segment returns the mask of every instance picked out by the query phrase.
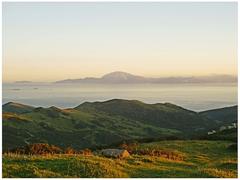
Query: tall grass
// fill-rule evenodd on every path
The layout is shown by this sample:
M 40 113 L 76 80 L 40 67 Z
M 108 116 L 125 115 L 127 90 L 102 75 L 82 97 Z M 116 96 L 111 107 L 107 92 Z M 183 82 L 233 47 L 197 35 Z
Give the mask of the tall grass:
M 231 142 L 221 141 L 168 141 L 162 142 L 139 144 L 132 147 L 131 156 L 124 159 L 113 159 L 94 155 L 80 154 L 56 154 L 30 155 L 9 153 L 3 154 L 3 177 L 66 177 L 93 178 L 138 177 L 193 177 L 222 177 L 237 178 L 237 152 L 229 150 L 228 147 Z M 173 158 L 174 156 L 179 157 L 183 156 L 183 159 Z M 169 157 L 163 155 L 168 153 Z

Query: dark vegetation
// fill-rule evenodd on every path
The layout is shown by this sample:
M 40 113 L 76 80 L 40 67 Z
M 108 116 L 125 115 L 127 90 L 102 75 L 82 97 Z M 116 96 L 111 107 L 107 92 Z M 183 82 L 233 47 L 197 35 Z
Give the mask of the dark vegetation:
M 238 114 L 237 115 L 238 110 L 237 106 L 232 106 L 234 107 L 229 107 L 217 109 L 205 111 L 200 113 L 200 114 L 205 116 L 211 120 L 215 121 L 217 123 L 224 125 L 229 125 L 231 123 L 237 122 Z
M 10 150 L 4 152 L 2 152 L 7 154 L 10 153 L 18 154 L 35 155 L 41 155 L 58 154 L 74 154 L 91 155 L 92 153 L 92 151 L 90 149 L 76 150 L 75 149 L 71 147 L 67 147 L 66 149 L 63 149 L 54 145 L 52 145 L 44 143 L 35 143 L 37 144 L 32 144 L 24 146 L 25 147 L 20 147 Z
M 139 143 L 132 143 L 128 144 L 124 143 L 124 144 L 119 145 L 119 147 L 126 150 L 131 154 L 139 155 L 143 155 L 154 156 L 161 157 L 173 160 L 178 160 L 182 161 L 184 158 L 184 154 L 175 150 L 163 149 L 155 148 L 155 147 L 143 148 L 139 147 Z
M 228 129 L 216 132 L 216 133 L 210 135 L 206 135 L 199 139 L 212 140 L 225 140 L 235 142 L 237 142 L 238 135 L 237 134 L 237 130 L 238 132 L 237 128 L 232 128 L 234 129 Z
M 54 154 L 58 154 L 62 152 L 61 148 L 60 148 L 56 146 L 47 144 L 40 143 L 38 144 L 33 144 L 25 146 L 26 147 L 18 148 L 14 149 L 10 151 L 10 152 L 18 154 L 24 154 L 33 155 L 37 155 Z
M 71 147 L 77 150 L 88 148 L 93 149 L 97 149 L 117 146 L 125 142 L 127 143 L 138 142 L 138 143 L 151 142 L 162 140 L 195 139 L 211 139 L 232 140 L 236 137 L 228 133 L 224 135 L 206 136 L 208 131 L 233 122 L 237 122 L 237 106 L 197 113 L 169 103 L 146 104 L 135 100 L 126 100 L 114 99 L 109 101 L 91 103 L 87 102 L 80 105 L 75 108 L 69 109 L 60 109 L 55 107 L 45 108 L 40 107 L 36 108 L 34 107 L 11 102 L 3 105 L 3 150 L 5 151 L 24 146 L 37 143 L 45 143 L 54 145 L 64 149 Z

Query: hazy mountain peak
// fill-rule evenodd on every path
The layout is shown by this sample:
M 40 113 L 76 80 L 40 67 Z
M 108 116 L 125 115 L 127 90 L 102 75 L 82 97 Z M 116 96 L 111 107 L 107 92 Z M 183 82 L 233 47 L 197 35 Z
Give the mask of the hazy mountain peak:
M 130 77 L 139 77 L 141 76 L 137 76 L 126 72 L 118 71 L 114 71 L 116 72 L 113 72 L 106 74 L 103 76 L 101 77 L 105 79 L 108 78 L 117 78 L 128 79 Z
M 128 73 L 120 71 L 114 71 L 116 72 L 112 72 L 107 74 L 103 76 L 102 76 L 101 80 L 105 81 L 103 82 L 114 83 L 130 83 L 143 82 L 145 78 L 144 77 L 135 75 Z
M 157 78 L 145 77 L 131 74 L 126 72 L 120 71 L 116 71 L 104 75 L 100 78 L 89 77 L 81 79 L 69 79 L 58 81 L 56 82 L 59 83 L 111 83 L 140 83 L 235 83 L 237 82 L 237 78 L 236 76 L 228 75 L 219 75 L 201 76 L 197 76 L 177 77 L 163 77 Z

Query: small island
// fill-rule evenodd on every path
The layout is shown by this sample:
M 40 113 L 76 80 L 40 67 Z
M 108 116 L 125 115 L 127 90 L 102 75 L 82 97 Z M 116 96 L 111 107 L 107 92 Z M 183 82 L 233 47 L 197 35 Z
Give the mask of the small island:
M 15 81 L 15 83 L 32 83 L 32 81 Z

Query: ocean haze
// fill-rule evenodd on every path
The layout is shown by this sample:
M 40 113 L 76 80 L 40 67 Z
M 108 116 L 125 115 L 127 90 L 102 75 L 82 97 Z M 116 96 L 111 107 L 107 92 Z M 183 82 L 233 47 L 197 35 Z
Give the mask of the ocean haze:
M 12 101 L 30 105 L 47 107 L 54 106 L 65 108 L 70 107 L 74 107 L 84 102 L 88 101 L 92 102 L 99 101 L 103 101 L 111 99 L 133 99 L 142 101 L 148 103 L 156 103 L 169 102 L 192 110 L 199 111 L 206 110 L 228 106 L 235 105 L 237 104 L 237 83 L 195 83 L 175 84 L 177 83 L 169 84 L 154 84 L 150 83 L 140 84 L 83 84 L 69 83 L 65 84 L 51 83 L 7 83 L 3 83 L 3 104 Z

